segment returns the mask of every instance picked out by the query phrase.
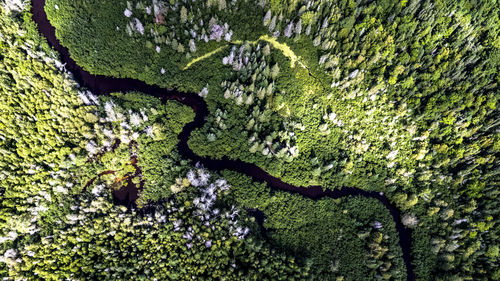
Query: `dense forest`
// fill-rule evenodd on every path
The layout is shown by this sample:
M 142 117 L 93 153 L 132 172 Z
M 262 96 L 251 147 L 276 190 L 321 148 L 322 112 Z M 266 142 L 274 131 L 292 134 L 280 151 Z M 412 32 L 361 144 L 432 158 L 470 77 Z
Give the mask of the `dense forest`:
M 78 79 L 40 32 L 32 14 L 32 2 L 23 0 L 0 0 L 0 278 L 7 280 L 470 280 L 500 280 L 500 229 L 499 218 L 500 86 L 500 3 L 496 0 L 384 1 L 289 0 L 115 0 L 45 0 L 44 10 L 60 44 L 67 48 L 72 59 L 92 75 L 133 79 L 152 85 L 197 95 L 206 104 L 208 114 L 186 140 L 190 150 L 200 158 L 252 163 L 274 178 L 303 189 L 318 185 L 325 191 L 341 191 L 347 187 L 380 194 L 399 212 L 396 220 L 381 200 L 358 195 L 312 198 L 280 189 L 236 171 L 208 169 L 179 150 L 183 130 L 196 119 L 197 108 L 182 102 L 133 91 L 98 94 L 80 85 Z M 411 232 L 409 263 L 405 263 L 398 223 Z

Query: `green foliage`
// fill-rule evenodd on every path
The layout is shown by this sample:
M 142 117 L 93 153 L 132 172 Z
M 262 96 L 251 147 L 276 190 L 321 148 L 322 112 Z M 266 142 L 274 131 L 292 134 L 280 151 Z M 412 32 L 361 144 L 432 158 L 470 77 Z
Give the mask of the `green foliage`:
M 155 201 L 166 198 L 170 195 L 170 187 L 179 176 L 187 172 L 189 161 L 181 158 L 176 149 L 179 134 L 185 125 L 194 120 L 194 112 L 190 108 L 175 101 L 168 101 L 162 104 L 159 99 L 136 93 L 129 93 L 125 94 L 113 93 L 110 98 L 101 97 L 101 102 L 105 104 L 98 114 L 103 119 L 109 120 L 109 113 L 106 109 L 107 104 L 113 104 L 113 114 L 125 116 L 125 117 L 99 124 L 99 129 L 95 130 L 97 139 L 110 139 L 108 143 L 119 143 L 116 147 L 109 149 L 94 160 L 95 170 L 102 171 L 111 170 L 115 171 L 114 177 L 110 178 L 111 182 L 118 188 L 117 184 L 128 184 L 128 182 L 120 179 L 129 178 L 137 179 L 136 184 L 142 186 L 140 198 L 136 203 L 141 207 L 150 200 Z M 136 167 L 141 171 L 136 171 Z M 130 127 L 130 130 L 124 129 Z
M 57 36 L 79 65 L 94 74 L 133 78 L 168 88 L 197 92 L 204 96 L 210 112 L 204 127 L 192 133 L 188 144 L 198 155 L 216 158 L 227 157 L 253 163 L 289 183 L 305 186 L 315 184 L 333 188 L 350 186 L 382 192 L 403 212 L 403 222 L 412 228 L 412 261 L 418 280 L 498 280 L 498 205 L 498 155 L 500 144 L 498 131 L 499 67 L 499 7 L 497 1 L 377 1 L 257 1 L 175 1 L 146 3 L 141 1 L 89 1 L 47 0 L 46 10 Z M 176 136 L 192 118 L 192 111 L 178 104 L 160 105 L 158 101 L 135 94 L 111 97 L 126 120 L 142 109 L 154 108 L 160 113 L 136 129 L 122 129 L 117 121 L 103 121 L 105 98 L 100 105 L 82 102 L 85 92 L 61 72 L 62 65 L 38 33 L 28 14 L 8 13 L 2 5 L 0 72 L 0 169 L 0 235 L 5 238 L 10 228 L 25 236 L 37 226 L 30 223 L 32 213 L 40 219 L 41 232 L 48 235 L 56 217 L 71 208 L 64 198 L 80 192 L 83 184 L 109 168 L 116 172 L 97 179 L 111 185 L 133 175 L 136 182 L 145 181 L 140 204 L 166 197 L 184 183 L 179 177 L 187 171 L 189 163 L 175 153 Z M 318 266 L 315 273 L 324 277 L 335 268 L 335 276 L 360 280 L 370 276 L 400 278 L 403 271 L 397 252 L 391 221 L 378 203 L 356 197 L 332 203 L 325 199 L 314 203 L 291 195 L 269 192 L 263 184 L 235 181 L 234 200 L 245 207 L 263 209 L 268 216 L 266 226 L 277 229 L 270 237 L 281 247 L 292 252 L 308 254 Z M 126 142 L 87 163 L 89 143 L 103 144 L 102 122 L 116 133 L 136 133 L 151 125 L 154 139 L 140 134 L 129 148 Z M 332 248 L 317 248 L 333 234 L 340 238 L 339 230 L 348 231 L 346 243 L 334 242 Z M 369 225 L 376 218 L 383 226 L 382 233 Z M 140 176 L 132 163 L 134 155 L 143 172 Z M 353 260 L 352 269 L 341 265 L 342 259 Z M 0 250 L 15 247 L 10 237 Z M 267 44 L 265 35 L 279 44 Z M 7 270 L 0 262 L 0 276 Z M 338 259 L 326 262 L 332 253 Z M 225 63 L 233 55 L 237 60 Z M 364 207 L 353 207 L 351 201 Z
M 60 72 L 61 64 L 53 52 L 45 53 L 50 49 L 37 33 L 34 24 L 28 15 L 14 14 L 7 16 L 5 10 L 1 6 L 0 29 L 2 45 L 6 45 L 0 56 L 0 171 L 0 237 L 4 237 L 11 231 L 20 236 L 28 235 L 37 228 L 37 224 L 30 219 L 40 213 L 45 212 L 49 213 L 63 207 L 64 197 L 79 191 L 79 186 L 75 186 L 75 182 L 83 176 L 80 172 L 85 163 L 86 153 L 83 148 L 87 137 L 91 132 L 91 125 L 81 117 L 95 110 L 95 106 L 84 104 L 79 96 L 84 94 L 77 84 L 69 78 L 68 73 Z M 0 244 L 0 251 L 8 249 L 10 242 Z
M 76 84 L 38 33 L 29 15 L 9 14 L 0 6 L 0 29 L 2 46 L 9 46 L 0 56 L 0 92 L 0 152 L 2 156 L 0 168 L 0 276 L 5 279 L 46 280 L 79 279 L 118 280 L 145 280 L 160 279 L 189 280 L 196 278 L 207 280 L 298 280 L 307 279 L 309 267 L 297 265 L 292 257 L 277 251 L 264 242 L 251 237 L 247 231 L 252 222 L 237 209 L 216 198 L 209 187 L 215 184 L 228 188 L 223 180 L 206 174 L 204 183 L 191 177 L 193 184 L 186 178 L 182 178 L 190 167 L 188 162 L 176 153 L 177 137 L 185 125 L 193 120 L 194 114 L 191 109 L 174 101 L 162 103 L 158 99 L 137 93 L 115 93 L 108 96 L 96 97 Z M 140 185 L 144 180 L 138 204 L 146 204 L 161 199 L 162 203 L 150 204 L 144 210 L 129 209 L 114 204 L 111 192 L 128 184 Z M 172 189 L 179 180 L 183 190 Z M 204 200 L 203 208 L 194 200 Z
M 154 214 L 129 211 L 124 206 L 116 206 L 111 203 L 109 189 L 84 193 L 76 200 L 71 200 L 71 212 L 53 225 L 52 234 L 22 246 L 18 254 L 23 259 L 9 269 L 9 275 L 18 278 L 24 277 L 31 278 L 34 274 L 45 280 L 58 280 L 70 278 L 108 280 L 144 280 L 161 279 L 190 280 L 199 278 L 205 280 L 298 280 L 307 275 L 307 270 L 296 265 L 293 259 L 279 253 L 253 238 L 242 240 L 233 235 L 228 235 L 235 222 L 225 217 L 224 212 L 232 212 L 227 207 L 221 206 L 222 217 L 210 219 L 208 226 L 203 220 L 190 200 L 201 192 L 197 189 L 191 186 L 156 208 Z M 247 217 L 241 221 L 250 222 Z
M 339 280 L 338 278 L 345 280 L 375 279 L 379 278 L 397 280 L 403 280 L 407 278 L 398 237 L 392 217 L 382 204 L 375 199 L 359 197 L 350 197 L 338 199 L 325 198 L 316 201 L 285 192 L 272 192 L 264 184 L 252 182 L 249 178 L 233 172 L 226 171 L 222 174 L 232 186 L 230 195 L 234 201 L 246 208 L 257 209 L 263 212 L 265 216 L 264 226 L 268 231 L 272 244 L 303 259 L 298 261 L 310 263 L 314 280 Z

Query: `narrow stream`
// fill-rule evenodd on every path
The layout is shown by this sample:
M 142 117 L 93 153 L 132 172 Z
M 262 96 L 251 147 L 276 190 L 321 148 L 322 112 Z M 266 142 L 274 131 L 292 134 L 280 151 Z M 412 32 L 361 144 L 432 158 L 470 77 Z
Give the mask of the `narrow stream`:
M 320 186 L 299 187 L 288 184 L 270 175 L 256 165 L 237 160 L 231 160 L 226 157 L 220 160 L 200 157 L 189 148 L 187 142 L 190 135 L 194 129 L 202 127 L 208 114 L 207 106 L 204 100 L 195 93 L 186 93 L 147 84 L 139 80 L 126 78 L 117 78 L 91 74 L 80 67 L 70 56 L 68 49 L 60 44 L 55 35 L 55 29 L 50 23 L 44 10 L 45 0 L 32 0 L 32 7 L 31 12 L 40 32 L 54 49 L 59 52 L 62 63 L 65 63 L 65 68 L 73 74 L 75 80 L 82 86 L 87 88 L 97 95 L 104 95 L 114 92 L 123 92 L 138 91 L 159 98 L 164 101 L 169 100 L 176 100 L 192 108 L 196 114 L 193 122 L 187 124 L 179 136 L 178 150 L 182 156 L 195 162 L 200 162 L 206 168 L 219 171 L 226 169 L 236 171 L 247 175 L 258 181 L 264 181 L 273 189 L 298 194 L 315 200 L 323 197 L 338 198 L 346 196 L 355 195 L 374 198 L 380 201 L 389 211 L 395 223 L 399 235 L 399 239 L 407 272 L 407 280 L 412 281 L 416 279 L 411 264 L 410 246 L 411 242 L 411 231 L 402 225 L 398 209 L 390 203 L 382 193 L 362 190 L 357 188 L 349 187 L 333 190 L 324 189 Z M 120 198 L 136 198 L 137 190 L 132 190 L 130 196 L 121 193 Z M 131 202 L 123 202 L 129 204 Z

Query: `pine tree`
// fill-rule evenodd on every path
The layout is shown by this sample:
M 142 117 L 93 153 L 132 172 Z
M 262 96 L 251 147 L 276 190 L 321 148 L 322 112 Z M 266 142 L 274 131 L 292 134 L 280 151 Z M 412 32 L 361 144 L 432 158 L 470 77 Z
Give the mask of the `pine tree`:
M 274 81 L 276 79 L 279 73 L 279 69 L 280 70 L 278 65 L 276 62 L 275 66 L 274 64 L 271 70 L 271 77 Z
M 195 53 L 196 51 L 196 45 L 194 40 L 192 38 L 191 40 L 190 38 L 189 43 L 190 52 Z
M 293 28 L 293 22 L 290 22 L 286 27 L 284 33 L 285 36 L 289 38 L 290 38 L 294 29 Z
M 268 10 L 264 17 L 263 22 L 264 26 L 266 26 L 270 23 L 271 17 L 271 10 Z
M 226 0 L 218 0 L 218 10 L 221 11 L 225 9 L 226 9 Z
M 276 14 L 272 19 L 269 25 L 269 31 L 272 32 L 273 32 L 276 27 Z
M 180 15 L 180 19 L 181 23 L 186 23 L 187 21 L 187 10 L 183 5 L 181 8 Z
M 302 19 L 300 19 L 296 25 L 295 27 L 295 31 L 296 35 L 300 35 L 302 31 Z

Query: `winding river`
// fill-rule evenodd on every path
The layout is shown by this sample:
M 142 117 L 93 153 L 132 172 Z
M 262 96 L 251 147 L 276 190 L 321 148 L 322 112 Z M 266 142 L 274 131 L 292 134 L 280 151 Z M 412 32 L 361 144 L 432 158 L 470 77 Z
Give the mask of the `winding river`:
M 138 91 L 164 100 L 176 100 L 183 104 L 190 106 L 196 114 L 194 121 L 186 125 L 179 136 L 178 150 L 182 156 L 195 162 L 199 162 L 209 169 L 214 170 L 221 170 L 226 169 L 236 171 L 247 175 L 258 181 L 265 181 L 271 188 L 297 194 L 313 199 L 318 199 L 324 197 L 336 198 L 353 195 L 375 198 L 381 202 L 389 211 L 394 221 L 399 235 L 399 239 L 407 272 L 407 280 L 412 281 L 416 279 L 411 265 L 410 247 L 411 243 L 411 231 L 402 225 L 398 209 L 390 203 L 383 193 L 365 191 L 357 188 L 347 187 L 334 190 L 324 189 L 320 186 L 299 187 L 288 184 L 270 175 L 256 165 L 237 160 L 232 160 L 225 158 L 218 160 L 200 157 L 189 148 L 187 142 L 190 135 L 193 130 L 202 126 L 208 113 L 207 106 L 204 100 L 195 93 L 185 93 L 174 90 L 161 88 L 157 86 L 147 84 L 139 80 L 124 78 L 117 78 L 91 74 L 80 67 L 70 56 L 68 49 L 60 44 L 55 35 L 55 29 L 50 23 L 44 10 L 45 0 L 33 0 L 31 12 L 40 32 L 54 49 L 60 53 L 61 61 L 65 64 L 65 68 L 73 74 L 74 78 L 80 85 L 89 89 L 95 94 L 102 95 L 118 92 Z M 137 199 L 137 190 L 118 195 L 120 200 L 130 201 Z

